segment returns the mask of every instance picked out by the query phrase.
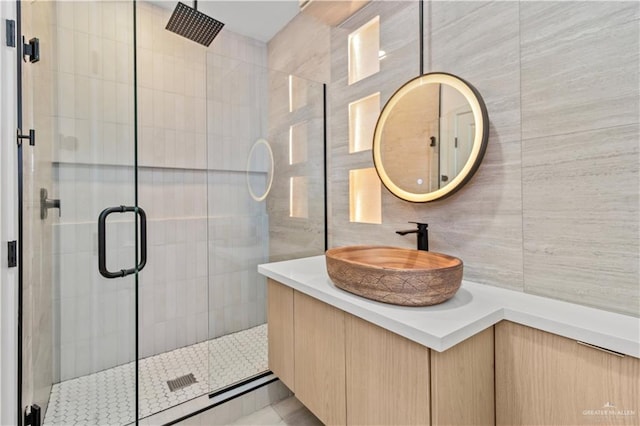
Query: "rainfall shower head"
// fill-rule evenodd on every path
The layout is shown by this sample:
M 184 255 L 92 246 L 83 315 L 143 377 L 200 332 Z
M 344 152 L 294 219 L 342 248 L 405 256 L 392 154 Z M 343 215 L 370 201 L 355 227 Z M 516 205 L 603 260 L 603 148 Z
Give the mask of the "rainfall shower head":
M 178 3 L 166 27 L 166 29 L 191 40 L 208 47 L 220 31 L 225 24 L 202 13 L 197 10 L 197 1 L 194 1 L 194 8 L 190 7 L 181 2 Z

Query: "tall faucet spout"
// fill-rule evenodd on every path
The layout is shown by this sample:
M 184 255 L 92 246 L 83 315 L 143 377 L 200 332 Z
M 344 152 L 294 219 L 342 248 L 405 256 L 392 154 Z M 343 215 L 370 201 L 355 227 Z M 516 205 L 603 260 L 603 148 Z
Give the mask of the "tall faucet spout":
M 396 231 L 397 234 L 402 235 L 406 235 L 412 233 L 417 233 L 417 250 L 429 251 L 428 238 L 428 224 L 425 223 L 411 222 L 408 223 L 414 223 L 417 225 L 417 229 Z
M 417 233 L 419 232 L 418 229 L 411 229 L 413 230 L 408 230 L 396 231 L 396 233 L 403 236 L 412 233 Z

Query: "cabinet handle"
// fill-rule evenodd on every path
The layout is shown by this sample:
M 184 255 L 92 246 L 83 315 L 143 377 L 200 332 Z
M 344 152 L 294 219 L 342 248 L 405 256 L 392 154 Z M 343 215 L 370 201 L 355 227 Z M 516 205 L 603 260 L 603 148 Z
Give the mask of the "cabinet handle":
M 578 344 L 583 346 L 602 351 L 603 352 L 623 358 L 625 357 L 625 355 L 621 353 L 609 350 L 595 345 L 580 341 L 576 341 Z

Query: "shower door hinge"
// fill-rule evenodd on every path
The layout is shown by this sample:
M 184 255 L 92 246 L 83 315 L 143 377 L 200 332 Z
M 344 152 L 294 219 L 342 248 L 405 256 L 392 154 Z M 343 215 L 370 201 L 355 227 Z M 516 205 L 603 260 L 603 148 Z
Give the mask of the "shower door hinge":
M 16 47 L 16 26 L 15 28 L 16 21 L 7 19 L 5 22 L 6 22 L 6 46 L 11 47 Z
M 9 268 L 16 267 L 17 265 L 17 241 L 13 240 L 14 241 L 8 241 L 7 246 L 7 253 L 8 251 L 7 260 L 7 267 Z
M 24 426 L 42 426 L 41 419 L 41 409 L 38 405 L 34 404 L 25 410 L 24 417 Z M 27 410 L 29 411 L 27 414 Z
M 17 142 L 18 146 L 22 146 L 22 139 L 28 139 L 29 141 L 29 145 L 34 146 L 35 144 L 35 131 L 34 129 L 30 129 L 28 135 L 23 135 L 21 131 L 21 129 L 17 129 Z
M 28 56 L 29 62 L 34 63 L 39 61 L 40 59 L 39 42 L 39 38 L 34 38 L 30 39 L 28 43 L 25 42 L 25 38 L 23 35 L 23 58 L 25 63 Z

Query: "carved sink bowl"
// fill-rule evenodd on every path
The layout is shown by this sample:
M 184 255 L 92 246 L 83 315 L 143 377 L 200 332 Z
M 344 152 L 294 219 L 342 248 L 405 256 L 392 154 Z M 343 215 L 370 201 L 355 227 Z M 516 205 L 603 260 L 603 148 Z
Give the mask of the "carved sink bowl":
M 330 249 L 325 253 L 328 275 L 337 287 L 366 298 L 387 303 L 405 306 L 427 306 L 441 303 L 453 297 L 461 285 L 463 270 L 463 262 L 455 257 L 439 253 L 383 246 L 350 246 Z

